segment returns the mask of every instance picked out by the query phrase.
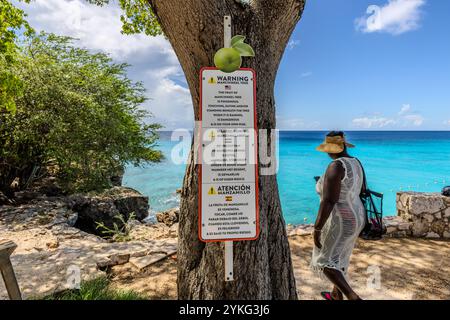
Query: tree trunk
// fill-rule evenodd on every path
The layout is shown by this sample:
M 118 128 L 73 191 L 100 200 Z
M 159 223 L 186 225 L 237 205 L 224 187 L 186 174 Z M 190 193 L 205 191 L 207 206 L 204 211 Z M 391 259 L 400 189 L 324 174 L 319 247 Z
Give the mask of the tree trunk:
M 198 174 L 199 166 L 194 164 L 193 149 L 186 171 L 181 197 L 178 261 L 178 299 L 296 299 L 297 295 L 288 241 L 280 204 L 276 175 L 259 176 L 260 235 L 257 241 L 234 242 L 234 282 L 224 282 L 223 243 L 210 243 L 206 244 L 198 240 Z M 274 84 L 277 70 L 287 43 L 293 30 L 300 18 L 304 8 L 304 0 L 254 0 L 246 4 L 236 0 L 148 0 L 165 34 L 171 43 L 184 71 L 192 97 L 195 119 L 199 119 L 199 72 L 201 67 L 214 65 L 213 58 L 216 51 L 223 47 L 223 15 L 232 15 L 232 33 L 246 35 L 246 41 L 255 49 L 256 57 L 243 59 L 243 66 L 255 69 L 257 76 L 257 116 L 258 128 L 270 130 L 275 128 Z

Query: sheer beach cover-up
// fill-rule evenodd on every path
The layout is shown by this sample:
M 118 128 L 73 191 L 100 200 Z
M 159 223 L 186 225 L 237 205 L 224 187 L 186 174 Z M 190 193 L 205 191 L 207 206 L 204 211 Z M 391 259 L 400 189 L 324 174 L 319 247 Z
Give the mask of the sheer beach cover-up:
M 322 230 L 321 237 L 322 248 L 320 249 L 314 246 L 311 264 L 311 268 L 323 278 L 323 268 L 331 268 L 341 271 L 346 277 L 351 255 L 357 239 L 365 224 L 365 210 L 360 198 L 360 194 L 363 183 L 363 172 L 360 164 L 356 158 L 340 158 L 333 161 L 340 161 L 345 169 L 345 176 L 341 182 L 341 190 L 339 200 L 334 207 Z M 322 199 L 324 177 L 322 176 L 318 181 L 316 185 L 316 190 Z

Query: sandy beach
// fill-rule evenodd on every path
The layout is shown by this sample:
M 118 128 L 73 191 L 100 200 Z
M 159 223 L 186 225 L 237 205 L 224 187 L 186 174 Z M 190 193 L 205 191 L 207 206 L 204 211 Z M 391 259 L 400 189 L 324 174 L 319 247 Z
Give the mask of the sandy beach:
M 450 294 L 450 242 L 442 241 L 402 238 L 403 239 L 387 238 L 380 241 L 359 241 L 354 251 L 349 274 L 350 280 L 359 294 L 365 299 L 375 299 L 428 300 L 432 299 L 447 300 Z M 113 268 L 113 282 L 115 287 L 125 289 L 131 289 L 146 295 L 151 299 L 176 299 L 176 256 L 160 262 L 137 274 L 131 265 L 118 266 Z M 309 267 L 313 243 L 311 235 L 290 237 L 290 243 L 299 299 L 304 300 L 312 300 L 321 299 L 319 293 L 324 290 L 330 290 L 329 283 L 320 279 L 310 271 Z M 372 282 L 372 286 L 366 284 L 377 275 L 379 269 L 380 280 L 379 287 L 377 281 Z

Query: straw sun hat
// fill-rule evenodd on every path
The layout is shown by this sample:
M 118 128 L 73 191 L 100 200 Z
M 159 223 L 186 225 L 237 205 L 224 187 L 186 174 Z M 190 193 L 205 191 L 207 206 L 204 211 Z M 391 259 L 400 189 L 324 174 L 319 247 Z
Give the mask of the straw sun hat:
M 327 136 L 324 142 L 316 148 L 316 150 L 327 153 L 333 154 L 337 154 L 343 152 L 346 146 L 350 148 L 354 148 L 356 146 L 352 144 L 347 142 L 346 143 L 345 137 L 339 136 Z

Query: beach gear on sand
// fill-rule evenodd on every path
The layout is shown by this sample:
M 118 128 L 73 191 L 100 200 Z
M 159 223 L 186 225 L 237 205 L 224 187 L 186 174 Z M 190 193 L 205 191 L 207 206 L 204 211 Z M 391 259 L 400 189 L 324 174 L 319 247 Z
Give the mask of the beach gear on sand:
M 345 138 L 345 135 L 344 137 L 340 136 L 336 136 L 330 137 L 327 136 L 322 144 L 317 147 L 316 150 L 327 153 L 337 154 L 343 152 L 346 146 L 350 148 L 356 147 L 352 144 L 347 142 Z
M 345 176 L 341 182 L 341 190 L 339 199 L 325 224 L 322 229 L 321 238 L 322 248 L 320 249 L 314 246 L 311 264 L 311 269 L 319 274 L 320 277 L 324 278 L 323 269 L 328 268 L 335 269 L 341 272 L 346 276 L 351 255 L 358 237 L 365 225 L 365 217 L 366 213 L 362 202 L 359 196 L 363 183 L 363 172 L 362 167 L 357 159 L 351 158 L 340 158 L 333 161 L 340 161 L 345 170 Z M 322 199 L 324 177 L 322 176 L 316 184 L 316 190 Z
M 366 212 L 366 217 L 365 226 L 360 235 L 361 238 L 365 240 L 378 240 L 382 239 L 382 235 L 386 233 L 386 229 L 383 223 L 383 194 L 377 192 L 371 191 L 368 187 L 365 171 L 361 163 L 357 160 L 361 166 L 363 173 L 363 185 L 364 187 L 361 192 L 360 197 Z

